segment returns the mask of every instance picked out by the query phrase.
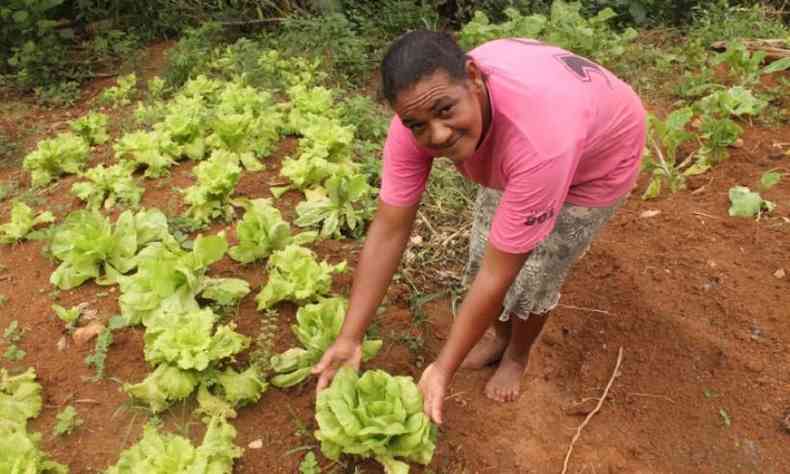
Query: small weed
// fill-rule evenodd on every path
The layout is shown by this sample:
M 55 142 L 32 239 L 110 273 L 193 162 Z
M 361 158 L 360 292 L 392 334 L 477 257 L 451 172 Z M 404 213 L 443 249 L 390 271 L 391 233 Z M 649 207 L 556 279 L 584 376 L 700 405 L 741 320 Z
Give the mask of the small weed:
M 320 474 L 320 467 L 318 463 L 314 453 L 310 450 L 304 457 L 301 462 L 299 466 L 299 474 Z
M 8 346 L 4 354 L 5 358 L 10 361 L 17 361 L 25 357 L 26 352 L 18 347 L 16 343 L 20 341 L 25 330 L 19 326 L 17 321 L 13 320 L 5 330 L 3 336 Z
M 41 104 L 50 107 L 62 107 L 74 105 L 80 99 L 80 86 L 78 82 L 72 81 L 65 81 L 57 83 L 34 88 L 34 90 L 37 101 Z
M 17 320 L 13 320 L 5 330 L 3 334 L 3 338 L 10 343 L 15 343 L 20 341 L 23 335 L 25 330 L 19 326 Z
M 253 365 L 257 366 L 260 373 L 264 376 L 269 374 L 271 370 L 271 358 L 274 354 L 274 346 L 277 335 L 277 313 L 273 310 L 269 310 L 265 312 L 261 322 L 261 327 L 259 333 L 254 342 L 254 348 L 250 354 L 250 361 Z
M 417 355 L 423 350 L 424 346 L 424 338 L 420 335 L 402 334 L 397 337 L 397 341 L 401 344 L 405 345 L 409 350 L 413 354 Z
M 0 306 L 4 305 L 8 302 L 8 298 L 6 295 L 2 294 L 0 294 Z
M 312 439 L 313 432 L 304 421 L 299 418 L 298 415 L 290 404 L 287 404 L 288 410 L 291 416 L 291 420 L 295 427 L 294 433 L 297 437 L 302 438 Z
M 83 420 L 78 415 L 75 409 L 70 404 L 56 416 L 56 425 L 54 426 L 53 433 L 56 436 L 63 436 L 71 433 L 79 426 L 83 424 Z
M 25 357 L 26 351 L 22 350 L 15 344 L 10 344 L 4 354 L 4 358 L 10 361 L 16 361 L 20 360 Z
M 113 341 L 112 331 L 126 327 L 127 323 L 125 319 L 121 316 L 115 316 L 110 319 L 108 326 L 98 335 L 93 353 L 86 356 L 85 363 L 90 367 L 95 367 L 96 373 L 94 377 L 89 380 L 95 382 L 104 378 L 105 374 L 105 362 L 109 348 Z

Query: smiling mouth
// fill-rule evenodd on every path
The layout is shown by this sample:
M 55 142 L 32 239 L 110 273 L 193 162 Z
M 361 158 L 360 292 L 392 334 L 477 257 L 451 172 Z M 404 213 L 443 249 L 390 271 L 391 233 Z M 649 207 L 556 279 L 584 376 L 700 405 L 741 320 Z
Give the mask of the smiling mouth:
M 449 142 L 449 143 L 438 148 L 439 151 L 447 151 L 454 147 L 458 142 L 461 138 L 461 137 L 462 136 L 458 135 Z

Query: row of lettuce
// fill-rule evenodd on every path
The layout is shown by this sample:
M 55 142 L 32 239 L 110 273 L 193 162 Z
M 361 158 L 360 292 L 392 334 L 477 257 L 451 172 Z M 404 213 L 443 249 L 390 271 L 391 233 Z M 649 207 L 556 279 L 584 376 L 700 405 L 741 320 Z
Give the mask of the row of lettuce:
M 157 415 L 176 402 L 195 396 L 198 415 L 209 425 L 203 444 L 195 449 L 186 439 L 147 426 L 142 439 L 106 472 L 160 472 L 165 462 L 177 472 L 229 472 L 242 450 L 234 445 L 235 429 L 227 422 L 240 406 L 256 403 L 271 385 L 282 388 L 295 386 L 309 378 L 310 370 L 338 335 L 348 303 L 344 297 L 331 295 L 332 274 L 346 270 L 346 263 L 328 264 L 305 245 L 318 239 L 360 235 L 372 211 L 377 176 L 359 158 L 360 141 L 365 152 L 376 148 L 360 139 L 350 117 L 358 120 L 373 105 L 358 97 L 339 102 L 331 89 L 319 85 L 318 64 L 300 58 L 284 59 L 271 50 L 260 53 L 259 66 L 268 70 L 283 87 L 264 90 L 248 84 L 244 77 L 196 76 L 177 91 L 167 92 L 157 78 L 148 82 L 148 100 L 139 103 L 133 113 L 141 129 L 123 134 L 112 146 L 116 162 L 86 169 L 92 150 L 109 145 L 108 118 L 100 112 L 92 112 L 70 124 L 71 130 L 39 143 L 23 162 L 34 188 L 48 187 L 65 174 L 78 174 L 82 180 L 74 183 L 70 191 L 87 206 L 68 214 L 57 224 L 51 211 L 36 212 L 21 202 L 14 202 L 10 221 L 0 227 L 0 239 L 8 245 L 30 239 L 44 239 L 46 251 L 58 264 L 49 281 L 58 289 L 73 289 L 91 280 L 100 285 L 117 285 L 121 315 L 110 322 L 98 339 L 111 342 L 111 331 L 136 325 L 144 329 L 144 356 L 153 371 L 142 381 L 122 385 L 125 393 Z M 407 472 L 408 464 L 395 458 L 428 464 L 435 448 L 436 430 L 422 412 L 422 401 L 413 379 L 371 370 L 361 376 L 344 370 L 318 400 L 316 409 L 322 453 L 333 460 L 345 453 L 377 458 L 391 472 Z M 221 315 L 252 291 L 244 279 L 210 277 L 209 267 L 226 256 L 245 265 L 265 261 L 267 280 L 255 298 L 259 310 L 268 312 L 281 301 L 292 301 L 299 305 L 292 331 L 299 345 L 267 360 L 240 367 L 234 357 L 249 348 L 252 341 Z M 194 240 L 175 238 L 169 218 L 158 209 L 139 208 L 146 188 L 141 181 L 165 177 L 180 160 L 195 160 L 193 185 L 181 191 L 186 209 L 183 217 L 195 231 L 219 220 L 230 221 L 243 214 L 235 224 L 236 244 L 231 246 L 224 233 L 197 236 Z M 275 200 L 285 191 L 297 190 L 307 198 L 296 207 L 296 224 L 313 230 L 296 234 L 271 200 L 232 197 L 242 173 L 260 171 L 284 135 L 299 136 L 297 156 L 283 159 L 281 173 L 288 185 L 272 189 Z M 38 448 L 37 434 L 3 423 L 0 428 L 28 440 L 7 462 L 25 472 L 66 472 L 66 468 L 47 460 Z M 14 380 L 0 387 L 0 403 L 26 398 L 32 417 L 40 410 L 40 389 L 31 368 L 24 376 L 39 395 L 27 397 Z M 129 106 L 138 80 L 128 75 L 101 95 L 106 106 Z M 80 325 L 81 308 L 52 307 L 70 331 Z M 364 360 L 372 359 L 382 346 L 382 340 L 364 340 Z M 114 221 L 102 212 L 129 206 Z M 215 67 L 221 72 L 226 52 L 216 51 Z

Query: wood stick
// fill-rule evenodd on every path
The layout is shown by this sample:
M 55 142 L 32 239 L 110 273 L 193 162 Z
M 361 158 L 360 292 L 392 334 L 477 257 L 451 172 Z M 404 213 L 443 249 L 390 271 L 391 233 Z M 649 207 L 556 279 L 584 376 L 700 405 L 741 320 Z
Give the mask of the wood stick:
M 616 365 L 608 383 L 594 410 L 588 414 L 584 421 L 579 425 L 570 444 L 564 460 L 563 467 L 561 474 L 566 474 L 570 458 L 575 444 L 579 438 L 583 429 L 594 415 L 599 411 L 602 406 L 615 379 L 618 375 L 619 368 L 621 364 L 623 356 L 623 347 L 620 345 Z
M 563 304 L 559 304 L 556 306 L 568 309 L 576 310 L 585 311 L 604 314 L 608 315 L 612 315 L 609 311 L 598 309 L 585 307 L 581 307 L 572 305 Z

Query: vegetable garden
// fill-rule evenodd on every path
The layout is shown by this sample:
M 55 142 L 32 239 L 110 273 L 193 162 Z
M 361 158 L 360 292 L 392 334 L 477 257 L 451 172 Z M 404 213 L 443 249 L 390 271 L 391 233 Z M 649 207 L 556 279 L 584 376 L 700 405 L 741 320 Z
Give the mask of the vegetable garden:
M 390 113 L 372 92 L 376 55 L 399 31 L 441 23 L 426 5 L 400 1 L 402 24 L 371 24 L 364 9 L 313 17 L 302 12 L 260 32 L 211 22 L 183 33 L 178 41 L 152 41 L 117 74 L 85 82 L 74 104 L 43 108 L 16 86 L 3 90 L 0 244 L 0 349 L 0 473 L 82 473 L 379 472 L 396 473 L 559 472 L 576 425 L 591 412 L 610 376 L 616 379 L 601 410 L 574 448 L 571 472 L 784 472 L 790 438 L 790 276 L 790 124 L 790 33 L 784 12 L 762 6 L 700 9 L 691 23 L 676 29 L 624 21 L 624 11 L 556 1 L 542 9 L 509 7 L 476 11 L 457 26 L 457 38 L 466 49 L 500 37 L 537 37 L 598 61 L 634 85 L 650 112 L 648 145 L 637 190 L 574 271 L 529 365 L 523 397 L 511 404 L 496 404 L 481 394 L 487 371 L 461 373 L 455 379 L 441 430 L 427 419 L 414 381 L 441 346 L 463 292 L 461 282 L 474 190 L 442 162 L 436 165 L 403 264 L 363 344 L 363 372 L 344 369 L 318 397 L 311 369 L 341 330 L 358 252 L 376 207 L 381 151 Z M 624 349 L 623 366 L 611 374 L 618 346 Z

